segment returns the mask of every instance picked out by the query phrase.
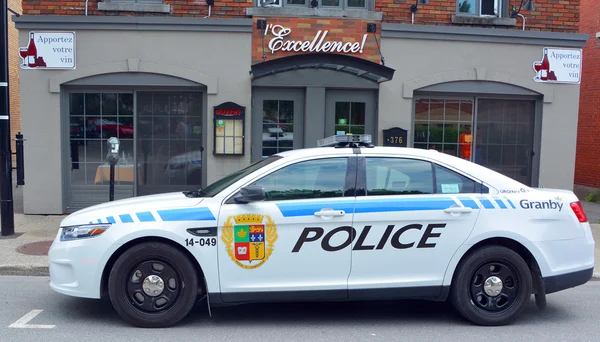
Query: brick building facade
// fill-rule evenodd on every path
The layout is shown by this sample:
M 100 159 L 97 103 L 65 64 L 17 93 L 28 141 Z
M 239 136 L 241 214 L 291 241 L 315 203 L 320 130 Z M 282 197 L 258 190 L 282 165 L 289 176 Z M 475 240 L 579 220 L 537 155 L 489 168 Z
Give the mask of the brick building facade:
M 15 26 L 14 22 L 10 19 L 12 15 L 9 11 L 8 16 L 8 50 L 13 53 L 9 53 L 9 76 L 10 116 L 11 137 L 14 139 L 15 135 L 21 130 L 20 85 L 20 67 L 21 59 L 18 53 L 19 43 L 19 33 Z M 8 0 L 8 8 L 20 14 L 22 10 L 22 0 Z M 11 139 L 11 150 L 15 153 L 15 142 Z M 17 159 L 13 155 L 13 166 Z
M 600 129 L 600 84 L 598 80 L 600 76 L 600 2 L 593 0 L 581 0 L 581 9 L 580 32 L 590 35 L 591 39 L 583 50 L 584 61 L 581 88 L 578 133 L 575 178 L 576 189 L 579 196 L 586 197 L 588 193 L 600 190 L 600 146 L 596 139 Z
M 394 141 L 401 146 L 435 149 L 485 165 L 526 185 L 573 189 L 581 56 L 580 51 L 590 36 L 579 34 L 579 0 L 535 0 L 535 8 L 511 15 L 522 4 L 522 0 L 434 0 L 415 6 L 416 0 L 229 0 L 215 1 L 171 0 L 69 1 L 23 0 L 23 16 L 14 19 L 20 32 L 20 47 L 33 41 L 41 44 L 30 70 L 22 70 L 21 94 L 35 94 L 37 101 L 23 103 L 23 129 L 26 136 L 25 169 L 44 169 L 44 173 L 29 174 L 24 190 L 25 213 L 64 213 L 107 200 L 106 137 L 117 136 L 121 141 L 123 163 L 118 166 L 115 199 L 200 187 L 274 153 L 291 149 L 315 146 L 318 139 L 343 132 L 371 134 L 378 145 Z M 55 163 L 42 162 L 50 155 L 56 155 Z M 470 141 L 466 150 L 459 144 Z

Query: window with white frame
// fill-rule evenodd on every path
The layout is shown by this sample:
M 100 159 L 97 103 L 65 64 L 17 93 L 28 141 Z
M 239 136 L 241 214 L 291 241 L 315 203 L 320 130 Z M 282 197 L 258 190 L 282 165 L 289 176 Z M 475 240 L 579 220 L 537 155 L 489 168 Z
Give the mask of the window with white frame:
M 457 0 L 457 15 L 476 16 L 480 16 L 503 17 L 507 16 L 508 8 L 508 4 L 509 0 Z
M 316 0 L 317 6 L 318 8 L 331 9 L 366 9 L 370 0 Z M 256 0 L 257 7 L 277 7 L 300 8 L 310 8 L 314 7 L 313 0 Z

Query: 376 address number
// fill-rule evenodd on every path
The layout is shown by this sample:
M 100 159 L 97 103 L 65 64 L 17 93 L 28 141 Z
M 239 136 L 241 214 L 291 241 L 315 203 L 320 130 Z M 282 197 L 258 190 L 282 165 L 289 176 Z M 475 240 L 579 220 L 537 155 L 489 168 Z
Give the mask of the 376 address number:
M 193 238 L 186 238 L 185 243 L 186 247 L 191 246 L 198 245 L 202 247 L 207 246 L 216 246 L 217 244 L 217 239 L 213 237 L 214 238 L 202 238 L 194 240 Z

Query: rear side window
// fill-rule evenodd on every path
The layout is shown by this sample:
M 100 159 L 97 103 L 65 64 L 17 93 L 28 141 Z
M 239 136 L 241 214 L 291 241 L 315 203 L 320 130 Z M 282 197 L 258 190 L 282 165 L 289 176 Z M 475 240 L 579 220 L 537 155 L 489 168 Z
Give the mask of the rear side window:
M 453 171 L 434 163 L 436 182 L 436 192 L 444 194 L 465 193 L 481 193 L 482 189 L 481 184 L 470 179 Z
M 389 195 L 434 194 L 480 193 L 490 191 L 479 183 L 469 178 L 459 174 L 442 166 L 425 161 L 412 159 L 398 158 L 367 157 L 365 161 L 366 171 L 365 179 L 366 183 L 366 195 L 374 196 Z

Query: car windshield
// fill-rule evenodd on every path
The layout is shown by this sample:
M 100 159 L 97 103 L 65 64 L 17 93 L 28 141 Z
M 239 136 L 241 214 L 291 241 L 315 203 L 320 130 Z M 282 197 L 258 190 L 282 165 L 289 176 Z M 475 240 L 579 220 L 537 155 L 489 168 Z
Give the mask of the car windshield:
M 202 189 L 196 190 L 195 191 L 183 192 L 189 197 L 213 197 L 232 184 L 236 182 L 242 178 L 259 169 L 283 157 L 273 155 L 254 163 L 247 167 L 226 176 Z

